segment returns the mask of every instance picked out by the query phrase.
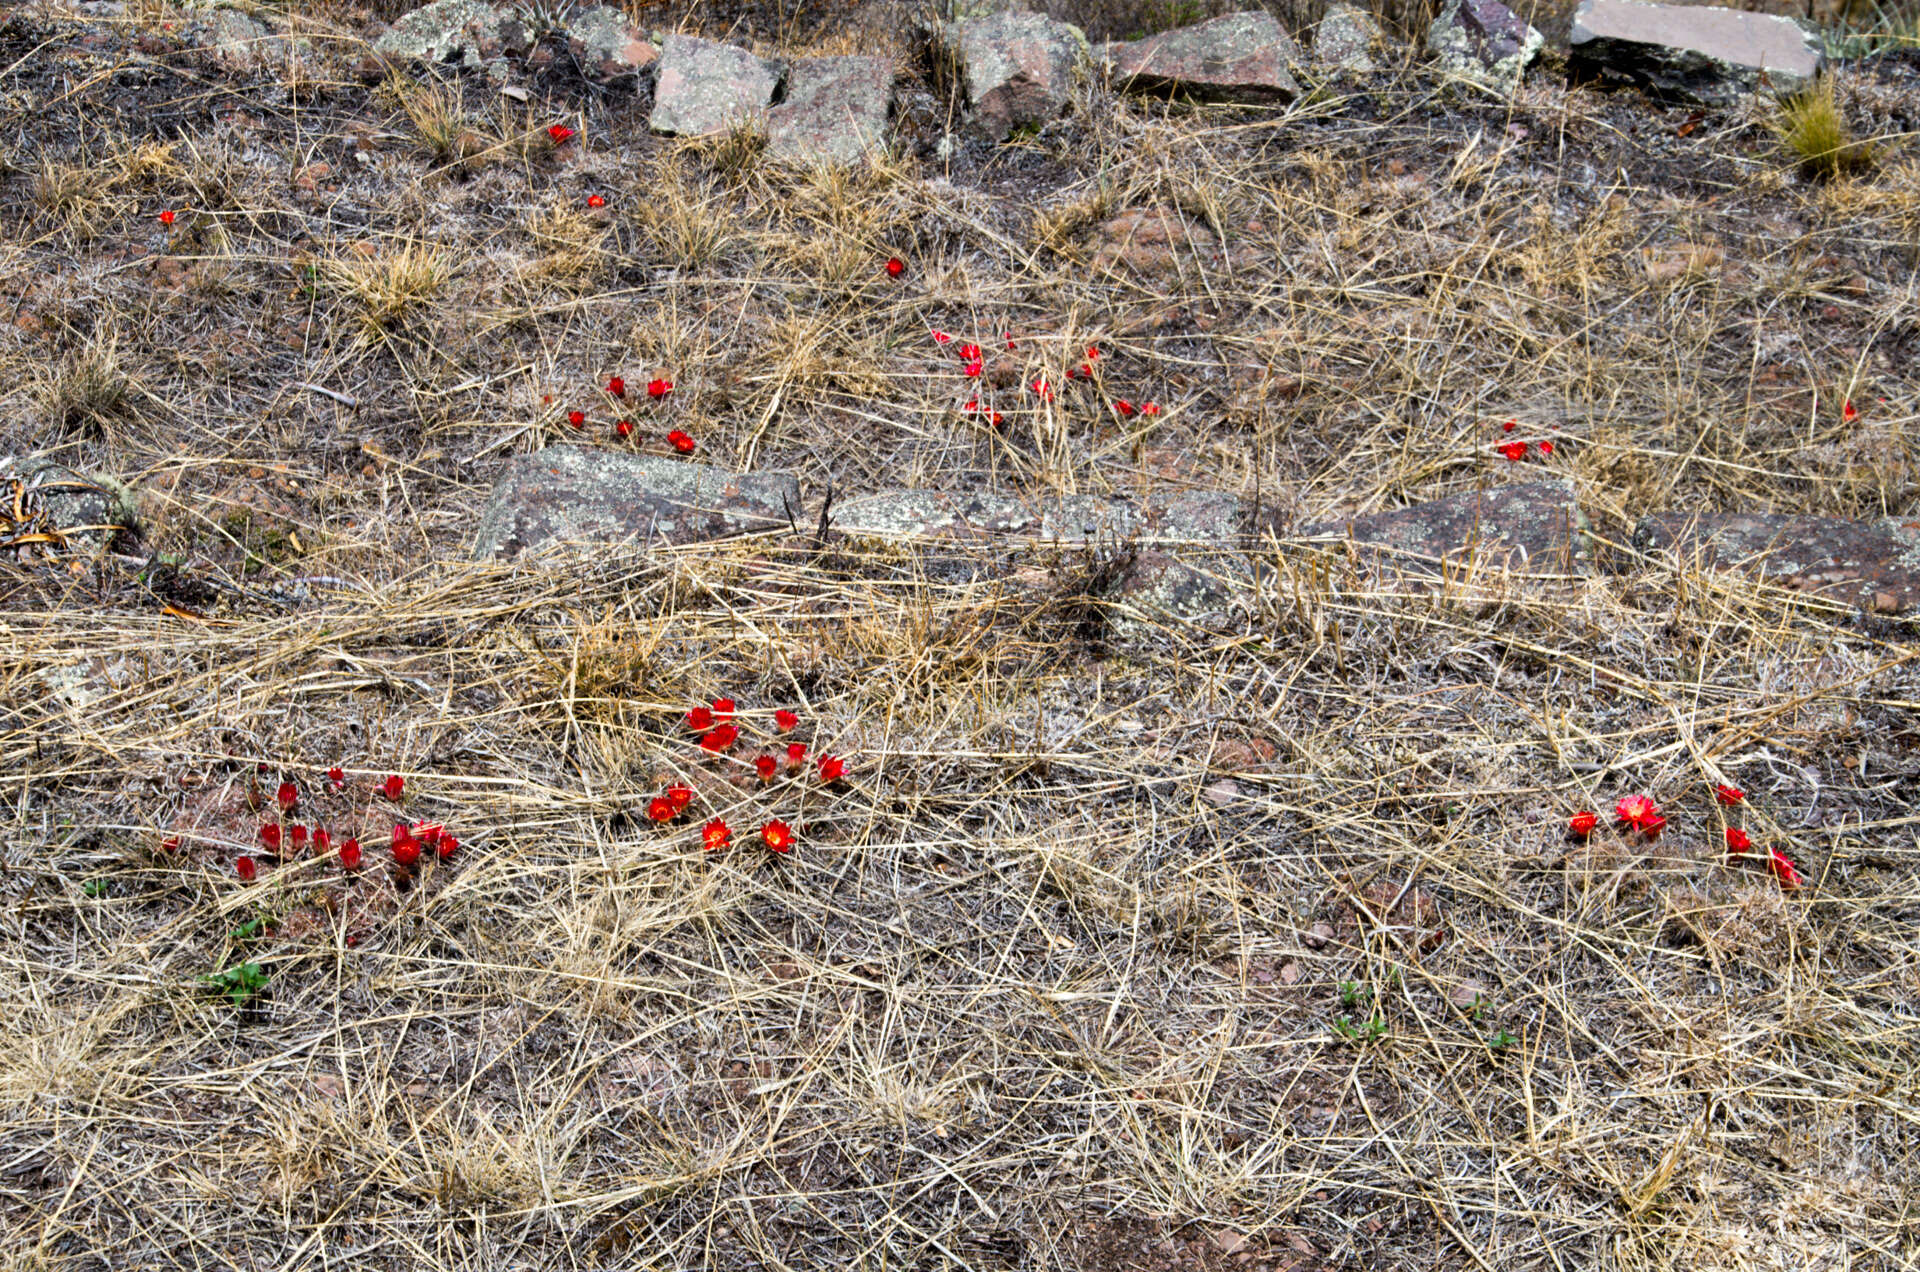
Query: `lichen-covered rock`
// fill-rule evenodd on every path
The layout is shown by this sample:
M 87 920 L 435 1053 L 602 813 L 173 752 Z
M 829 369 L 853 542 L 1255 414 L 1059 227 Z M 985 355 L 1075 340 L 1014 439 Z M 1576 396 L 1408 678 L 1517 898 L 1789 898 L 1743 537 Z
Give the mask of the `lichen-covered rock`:
M 375 41 L 375 51 L 385 56 L 437 65 L 455 65 L 472 69 L 500 56 L 525 54 L 531 43 L 526 25 L 508 9 L 475 0 L 438 0 L 404 15 Z
M 859 496 L 833 505 L 832 526 L 845 534 L 897 539 L 1012 540 L 1059 546 L 1130 544 L 1223 544 L 1236 542 L 1244 529 L 1245 509 L 1240 497 L 1223 491 L 1196 491 L 1141 500 L 1109 495 L 1065 495 L 1023 500 L 1000 494 L 902 490 Z
M 1164 32 L 1136 41 L 1103 45 L 1103 58 L 1113 84 L 1135 91 L 1168 91 L 1203 100 L 1251 103 L 1292 101 L 1301 91 L 1289 68 L 1301 61 L 1300 49 L 1268 11 L 1255 9 Z
M 842 56 L 800 59 L 789 69 L 786 99 L 769 113 L 768 146 L 770 157 L 787 162 L 850 164 L 880 150 L 884 146 L 894 73 L 891 60 L 883 57 Z
M 705 136 L 737 127 L 764 126 L 769 106 L 781 80 L 778 69 L 742 48 L 674 33 L 664 40 L 656 70 L 655 99 L 648 126 L 655 132 L 687 136 Z
M 620 11 L 601 4 L 574 15 L 567 23 L 569 49 L 587 77 L 602 82 L 612 82 L 634 77 L 656 62 L 660 52 Z
M 1148 652 L 1176 636 L 1184 628 L 1222 626 L 1230 613 L 1236 586 L 1244 583 L 1247 576 L 1245 558 L 1229 555 L 1190 559 L 1164 551 L 1150 550 L 1137 553 L 1124 569 L 1104 601 L 1107 636 L 1121 650 L 1137 654 Z
M 1555 481 L 1492 488 L 1341 521 L 1318 522 L 1302 527 L 1304 537 L 1335 541 L 1346 540 L 1369 550 L 1388 567 L 1410 574 L 1434 573 L 1473 561 L 1547 573 L 1575 572 L 1592 557 L 1586 521 L 1575 503 L 1570 483 Z
M 1633 0 L 1584 0 L 1575 12 L 1570 39 L 1570 68 L 1576 76 L 1586 74 L 1639 86 L 1658 96 L 1724 108 L 1762 87 L 1779 94 L 1799 92 L 1811 84 L 1824 62 L 1819 31 L 1795 18 L 1705 6 L 1662 5 Z
M 289 47 L 285 41 L 275 37 L 263 23 L 235 9 L 219 8 L 212 11 L 189 26 L 187 33 L 188 40 L 203 51 L 207 60 L 219 68 L 230 71 L 246 71 L 277 65 L 285 60 Z
M 1744 569 L 1775 585 L 1837 600 L 1876 614 L 1905 614 L 1920 606 L 1920 518 L 1888 518 L 1873 523 L 1799 515 L 1707 512 L 1659 514 L 1645 518 L 1635 529 L 1634 545 L 1644 551 L 1669 550 L 1684 560 L 1696 560 L 1712 567 Z
M 1544 45 L 1543 35 L 1497 0 L 1449 0 L 1430 24 L 1427 45 L 1443 72 L 1508 96 L 1518 87 L 1526 68 Z
M 16 541 L 22 536 L 48 536 L 34 546 L 55 552 L 64 549 L 97 552 L 109 545 L 117 533 L 134 525 L 135 497 L 127 488 L 110 478 L 94 477 L 45 459 L 32 457 L 20 460 L 0 459 L 0 541 Z M 23 519 L 15 520 L 16 510 L 25 514 Z
M 556 545 L 684 544 L 788 527 L 789 509 L 796 518 L 801 512 L 797 486 L 791 477 L 769 474 L 741 474 L 661 456 L 632 455 L 580 447 L 556 446 L 514 458 L 495 486 L 481 515 L 473 552 L 475 559 L 510 558 Z
M 1369 11 L 1350 4 L 1336 3 L 1329 6 L 1315 30 L 1313 50 L 1315 61 L 1329 69 L 1362 74 L 1374 71 L 1377 66 L 1372 54 L 1383 38 L 1382 30 Z
M 1018 129 L 1039 126 L 1059 116 L 1070 99 L 1076 76 L 1083 73 L 1089 59 L 1085 35 L 1077 28 L 1041 14 L 1025 12 L 1000 12 L 943 28 L 943 39 L 961 67 L 975 127 L 993 141 L 1003 140 Z

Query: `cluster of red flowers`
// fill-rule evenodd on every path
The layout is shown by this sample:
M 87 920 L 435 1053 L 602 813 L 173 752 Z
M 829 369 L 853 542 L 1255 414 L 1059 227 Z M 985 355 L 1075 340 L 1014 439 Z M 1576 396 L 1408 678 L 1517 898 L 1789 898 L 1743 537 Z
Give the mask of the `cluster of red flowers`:
M 691 455 L 698 447 L 693 437 L 682 429 L 676 428 L 667 432 L 666 441 L 678 453 Z M 673 382 L 657 376 L 646 384 L 646 393 L 649 399 L 657 402 L 669 395 L 675 387 Z M 617 375 L 609 378 L 603 389 L 609 398 L 624 402 L 627 397 L 627 385 L 623 378 Z M 623 439 L 631 437 L 637 428 L 632 418 L 621 418 L 614 421 L 615 434 Z M 566 416 L 568 424 L 576 430 L 584 429 L 588 422 L 588 415 L 580 409 L 571 409 Z
M 291 780 L 282 780 L 273 797 L 279 816 L 260 825 L 258 832 L 261 854 L 281 861 L 309 853 L 317 857 L 333 856 L 343 870 L 356 871 L 363 865 L 363 849 L 357 838 L 349 837 L 336 847 L 329 829 L 291 820 L 303 802 L 299 786 Z M 395 824 L 392 839 L 392 855 L 397 865 L 410 870 L 428 850 L 444 861 L 459 851 L 461 841 L 438 824 L 423 822 Z M 406 779 L 393 773 L 374 786 L 375 793 L 394 803 L 402 801 Z M 259 863 L 252 855 L 239 855 L 234 864 L 240 880 L 251 882 L 258 876 Z M 346 785 L 345 771 L 337 766 L 326 770 L 326 786 L 331 793 L 340 793 Z M 173 836 L 162 845 L 168 851 L 178 850 L 179 839 Z
M 983 375 L 984 353 L 980 343 L 966 342 L 957 345 L 954 350 L 960 360 L 962 373 L 966 378 L 976 380 Z M 1070 368 L 1065 376 L 1069 381 L 1078 380 L 1095 381 L 1097 365 L 1102 355 L 1098 347 L 1090 346 L 1085 350 L 1085 359 L 1079 366 Z M 1161 414 L 1161 406 L 1151 402 L 1139 405 L 1122 398 L 1111 401 L 1111 409 L 1123 419 L 1134 416 L 1153 417 Z M 994 428 L 1003 423 L 1003 416 L 989 405 L 983 404 L 977 394 L 968 399 L 960 409 L 966 414 L 983 416 Z M 1042 372 L 1028 383 L 1027 388 L 1043 402 L 1053 402 L 1057 396 L 1054 383 Z M 954 338 L 950 333 L 934 328 L 930 334 L 936 345 L 945 347 L 953 344 Z M 1016 342 L 1010 333 L 1003 337 L 1007 350 L 1016 349 Z
M 1638 832 L 1649 840 L 1657 839 L 1666 822 L 1656 803 L 1647 795 L 1635 794 L 1620 799 L 1616 805 L 1616 820 L 1625 832 Z M 1769 847 L 1765 864 L 1784 889 L 1796 889 L 1804 885 L 1805 879 L 1790 858 L 1776 848 Z M 1584 810 L 1573 815 L 1568 824 L 1569 833 L 1584 840 L 1598 828 L 1600 818 L 1594 811 Z M 1728 851 L 1732 856 L 1743 856 L 1753 850 L 1752 839 L 1745 829 L 1730 825 L 1724 833 Z M 1720 804 L 1731 807 L 1743 804 L 1746 797 L 1741 789 L 1722 783 L 1715 786 L 1715 798 Z
M 1525 458 L 1530 446 L 1524 441 L 1515 440 L 1504 443 L 1497 449 L 1509 462 L 1517 462 Z M 1543 457 L 1551 455 L 1554 449 L 1554 443 L 1550 440 L 1542 440 L 1534 444 Z M 1510 419 L 1501 424 L 1502 432 L 1511 433 L 1517 428 L 1517 420 Z
M 741 737 L 735 702 L 728 697 L 689 709 L 683 721 L 702 751 L 715 756 L 729 753 Z M 663 825 L 682 818 L 695 795 L 685 783 L 675 783 L 649 802 L 648 818 Z M 763 824 L 759 838 L 768 850 L 779 855 L 790 852 L 796 836 L 791 824 L 774 817 Z M 700 842 L 704 851 L 713 852 L 730 847 L 733 829 L 718 815 L 703 823 Z M 830 787 L 844 779 L 848 769 L 843 759 L 832 755 L 819 756 L 815 769 L 822 784 Z M 798 775 L 805 767 L 809 748 L 797 739 L 784 745 L 785 768 L 789 778 Z M 783 765 L 772 748 L 752 760 L 756 774 L 762 785 L 773 781 Z M 789 733 L 800 726 L 800 717 L 790 709 L 782 708 L 773 712 L 773 726 L 779 734 Z

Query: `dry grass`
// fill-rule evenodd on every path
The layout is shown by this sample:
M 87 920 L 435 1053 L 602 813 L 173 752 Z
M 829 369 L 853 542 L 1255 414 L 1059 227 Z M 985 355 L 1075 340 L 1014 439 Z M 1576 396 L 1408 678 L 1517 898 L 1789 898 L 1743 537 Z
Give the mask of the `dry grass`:
M 825 174 L 648 137 L 632 104 L 586 95 L 461 113 L 500 148 L 453 164 L 400 102 L 323 65 L 318 95 L 245 84 L 246 125 L 198 70 L 116 96 L 116 57 L 32 27 L 63 62 L 10 83 L 25 108 L 81 114 L 87 129 L 41 132 L 0 181 L 2 454 L 45 453 L 137 488 L 144 526 L 99 560 L 9 547 L 0 620 L 0 1257 L 10 1266 L 1001 1268 L 1889 1268 L 1916 1263 L 1919 694 L 1910 627 L 1626 545 L 1640 515 L 1685 508 L 1913 516 L 1915 166 L 1894 138 L 1874 170 L 1808 183 L 1754 114 L 1687 128 L 1688 113 L 1539 82 L 1499 108 L 1399 74 L 1285 115 L 1095 100 L 1021 145 Z M 1127 546 L 900 545 L 812 535 L 822 498 L 898 486 L 1019 494 L 1235 490 L 1272 515 L 1272 537 L 1184 557 L 1239 582 L 1227 621 L 1128 641 L 1101 590 Z M 537 567 L 467 561 L 475 512 L 505 458 L 554 442 L 657 449 L 667 427 L 689 429 L 711 463 L 798 473 L 809 499 L 799 533 Z M 1610 569 L 1530 576 L 1480 569 L 1415 589 L 1289 527 L 1547 475 L 1571 482 Z M 302 784 L 302 819 L 362 838 L 373 866 L 354 877 L 311 857 L 234 877 L 280 777 Z M 811 749 L 850 758 L 844 785 L 751 776 L 784 705 Z M 1672 820 L 1659 842 L 1565 838 L 1568 814 L 1648 791 Z M 466 847 L 408 880 L 386 869 L 392 817 L 443 819 Z M 1813 882 L 1794 895 L 1719 850 L 1729 817 L 1799 860 Z M 718 761 L 691 746 L 682 713 L 722 694 L 740 701 L 743 742 Z M 1859 70 L 1856 129 L 1872 140 L 1910 82 L 1891 62 Z M 83 236 L 64 182 L 81 165 L 127 174 Z M 672 780 L 693 785 L 697 818 L 655 828 L 646 802 Z M 1520 468 L 1493 452 L 1505 418 L 1557 450 Z M 665 403 L 606 401 L 607 375 L 676 382 Z M 932 327 L 987 346 L 978 382 L 928 339 Z M 252 962 L 267 982 L 241 1006 L 202 979 Z M 748 842 L 776 814 L 800 833 L 780 862 Z M 142 121 L 166 108 L 193 125 L 162 154 Z M 731 852 L 700 852 L 701 819 L 735 826 Z M 320 156 L 337 175 L 305 194 L 289 178 Z M 958 409 L 973 394 L 1006 414 L 999 431 Z M 393 772 L 408 779 L 402 811 L 372 793 Z M 543 144 L 553 118 L 580 122 L 570 149 Z M 1093 381 L 1063 379 L 1091 345 L 1102 349 Z M 1714 804 L 1717 781 L 1747 788 L 1745 809 Z M 197 212 L 162 235 L 154 207 Z M 1122 420 L 1117 396 L 1165 409 Z

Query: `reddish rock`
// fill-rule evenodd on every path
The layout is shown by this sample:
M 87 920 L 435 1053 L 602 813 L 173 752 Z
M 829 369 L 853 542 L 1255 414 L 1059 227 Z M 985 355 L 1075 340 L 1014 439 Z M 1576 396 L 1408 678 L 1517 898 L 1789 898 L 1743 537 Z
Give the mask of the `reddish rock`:
M 1491 488 L 1389 511 L 1303 526 L 1303 536 L 1331 540 L 1345 539 L 1375 551 L 1396 569 L 1409 573 L 1427 573 L 1473 560 L 1548 573 L 1577 571 L 1590 554 L 1584 518 L 1574 503 L 1571 485 L 1560 481 Z
M 1043 15 L 1026 12 L 1003 12 L 967 21 L 947 34 L 948 47 L 963 68 L 967 96 L 974 112 L 974 126 L 992 140 L 1003 140 L 1019 128 L 1040 126 L 1060 115 L 1069 100 L 1075 74 L 1088 61 L 1084 37 L 1077 28 Z
M 1890 518 L 1875 522 L 1779 514 L 1741 513 L 1668 513 L 1648 517 L 1635 529 L 1634 544 L 1643 550 L 1668 550 L 1685 560 L 1700 560 L 1712 567 L 1742 569 L 1776 585 L 1837 600 L 1875 614 L 1906 614 L 1920 605 L 1920 518 Z
M 775 68 L 743 49 L 675 33 L 664 40 L 656 73 L 654 105 L 648 123 L 654 132 L 695 136 L 718 133 L 737 126 L 762 124 L 780 79 Z
M 769 119 L 769 154 L 776 159 L 798 163 L 854 163 L 884 146 L 893 77 L 892 60 L 882 57 L 844 56 L 801 59 L 789 70 L 786 99 L 771 111 Z
M 1292 101 L 1301 91 L 1289 68 L 1301 60 L 1301 50 L 1266 9 L 1253 9 L 1134 41 L 1104 45 L 1103 57 L 1113 84 L 1135 91 L 1169 91 L 1200 99 L 1248 103 Z
M 602 4 L 574 16 L 568 23 L 569 48 L 587 78 L 605 82 L 634 77 L 655 63 L 659 55 L 658 49 L 618 10 Z

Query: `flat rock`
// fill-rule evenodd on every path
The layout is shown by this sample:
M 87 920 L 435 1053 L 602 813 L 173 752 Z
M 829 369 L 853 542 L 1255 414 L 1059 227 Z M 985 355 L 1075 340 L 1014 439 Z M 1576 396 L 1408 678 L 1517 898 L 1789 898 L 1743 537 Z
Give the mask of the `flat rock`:
M 657 66 L 654 104 L 648 123 L 654 132 L 700 137 L 763 121 L 781 78 L 777 69 L 742 48 L 674 33 L 664 40 Z
M 801 59 L 790 67 L 785 101 L 771 110 L 769 121 L 769 154 L 775 159 L 798 163 L 852 164 L 884 147 L 894 71 L 891 60 L 883 57 L 839 56 Z
M 1050 545 L 1135 543 L 1216 545 L 1238 542 L 1246 512 L 1239 497 L 1228 492 L 1200 491 L 1138 501 L 1117 496 L 1073 495 L 1024 500 L 997 494 L 901 490 L 856 497 L 833 505 L 831 525 L 845 534 L 889 539 L 1014 540 Z
M 1498 0 L 1448 0 L 1429 26 L 1427 45 L 1444 73 L 1476 84 L 1503 95 L 1510 95 L 1518 86 L 1526 68 L 1544 45 L 1544 36 Z
M 1471 562 L 1556 573 L 1576 571 L 1590 555 L 1585 519 L 1576 506 L 1571 485 L 1564 481 L 1495 487 L 1342 521 L 1319 522 L 1302 527 L 1302 535 L 1309 538 L 1342 538 L 1380 553 L 1396 568 L 1409 573 L 1428 573 Z
M 531 43 L 526 25 L 508 10 L 477 0 L 438 0 L 404 15 L 375 41 L 375 51 L 385 56 L 437 65 L 452 64 L 474 69 L 499 56 L 525 54 Z
M 1718 8 L 1653 4 L 1635 0 L 1582 0 L 1574 15 L 1570 38 L 1570 70 L 1641 87 L 1658 96 L 1712 106 L 1727 106 L 1763 87 L 1781 95 L 1808 88 L 1823 65 L 1823 49 L 1818 31 L 1795 18 Z
M 1744 569 L 1773 584 L 1855 605 L 1868 612 L 1891 615 L 1911 612 L 1920 602 L 1920 518 L 1891 518 L 1868 522 L 1800 515 L 1752 513 L 1667 513 L 1646 517 L 1635 529 L 1634 544 L 1643 550 L 1667 549 L 1684 559 L 1701 559 L 1713 567 Z
M 1383 41 L 1383 32 L 1369 11 L 1350 4 L 1336 3 L 1329 6 L 1315 30 L 1313 52 L 1315 61 L 1329 69 L 1357 73 L 1368 73 L 1378 68 L 1371 53 Z
M 570 50 L 586 76 L 599 82 L 612 82 L 638 75 L 657 61 L 660 52 L 619 10 L 600 4 L 575 15 L 566 23 Z
M 1103 46 L 1103 58 L 1113 84 L 1135 91 L 1166 91 L 1204 100 L 1251 103 L 1292 101 L 1301 91 L 1289 68 L 1301 60 L 1300 50 L 1269 11 L 1255 9 L 1164 32 L 1138 41 L 1111 43 Z
M 787 527 L 789 507 L 800 514 L 799 489 L 791 477 L 774 474 L 740 474 L 662 456 L 637 455 L 573 446 L 555 446 L 513 459 L 497 482 L 482 512 L 473 550 L 474 559 L 511 558 L 555 544 L 604 546 L 612 543 L 677 544 L 700 542 Z
M 943 38 L 961 67 L 975 127 L 991 140 L 1002 141 L 1018 129 L 1042 125 L 1059 116 L 1069 101 L 1076 74 L 1083 71 L 1089 59 L 1085 38 L 1079 29 L 1041 14 L 1026 12 L 998 12 L 943 28 Z
M 1117 646 L 1132 653 L 1154 648 L 1178 627 L 1214 627 L 1223 624 L 1228 615 L 1237 585 L 1248 577 L 1244 559 L 1233 554 L 1199 562 L 1160 550 L 1144 550 L 1133 556 L 1106 598 L 1107 631 Z

